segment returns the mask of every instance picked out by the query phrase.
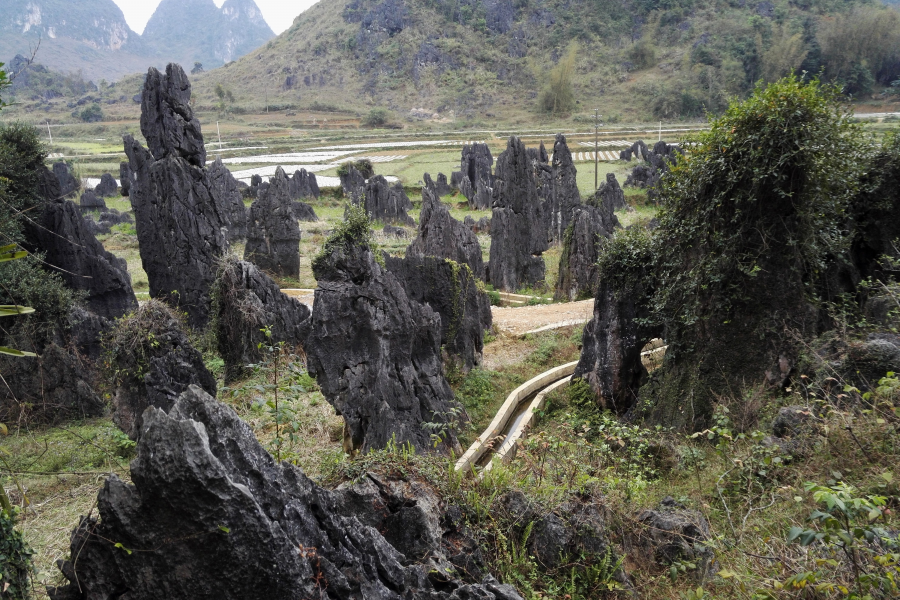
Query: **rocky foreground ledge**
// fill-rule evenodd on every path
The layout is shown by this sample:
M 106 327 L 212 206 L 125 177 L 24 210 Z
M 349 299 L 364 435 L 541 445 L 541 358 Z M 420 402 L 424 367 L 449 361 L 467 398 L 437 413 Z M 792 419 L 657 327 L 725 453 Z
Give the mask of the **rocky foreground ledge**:
M 251 430 L 232 410 L 193 385 L 181 396 L 169 412 L 150 407 L 144 414 L 142 435 L 131 468 L 132 486 L 112 476 L 98 495 L 99 519 L 84 517 L 71 539 L 71 558 L 59 565 L 69 585 L 47 591 L 52 600 L 128 598 L 134 600 L 169 598 L 265 598 L 269 600 L 310 598 L 435 600 L 440 599 L 519 600 L 513 587 L 499 584 L 490 575 L 477 585 L 456 580 L 451 549 L 425 494 L 403 489 L 368 482 L 331 492 L 316 485 L 299 469 L 287 463 L 278 464 L 258 443 Z

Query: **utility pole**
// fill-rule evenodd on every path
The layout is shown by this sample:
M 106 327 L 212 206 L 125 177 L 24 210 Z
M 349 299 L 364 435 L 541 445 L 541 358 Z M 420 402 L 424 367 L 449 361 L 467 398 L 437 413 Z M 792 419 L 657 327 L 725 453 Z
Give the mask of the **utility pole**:
M 659 134 L 658 141 L 661 141 L 661 120 L 659 123 Z
M 217 132 L 219 148 L 221 151 L 221 143 L 222 145 L 221 138 L 219 124 L 218 120 L 217 123 Z
M 595 193 L 598 188 L 599 183 L 598 179 L 599 161 L 599 152 L 598 137 L 600 121 L 599 109 L 595 109 L 595 178 L 595 187 L 594 185 Z
M 269 113 L 268 102 L 268 90 L 266 85 L 265 90 L 265 97 L 266 111 L 267 115 Z
M 51 128 L 50 127 L 49 121 L 47 121 L 48 133 L 51 145 L 53 144 Z

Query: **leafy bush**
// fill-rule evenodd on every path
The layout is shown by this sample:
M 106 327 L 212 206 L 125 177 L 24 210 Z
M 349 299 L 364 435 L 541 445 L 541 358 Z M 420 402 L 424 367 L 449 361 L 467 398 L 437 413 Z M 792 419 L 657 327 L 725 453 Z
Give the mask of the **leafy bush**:
M 338 177 L 346 176 L 349 172 L 351 166 L 357 170 L 362 175 L 364 179 L 368 179 L 374 176 L 374 167 L 372 163 L 369 159 L 360 159 L 353 162 L 345 162 L 340 165 L 337 170 Z
M 24 600 L 30 597 L 30 582 L 34 572 L 32 561 L 33 552 L 25 542 L 23 534 L 14 528 L 15 524 L 15 512 L 0 509 L 0 597 L 12 600 Z
M 98 122 L 103 121 L 104 115 L 99 104 L 93 103 L 85 108 L 77 114 L 77 117 L 84 122 Z
M 374 240 L 371 232 L 369 219 L 364 207 L 360 205 L 349 204 L 346 209 L 344 221 L 335 228 L 323 246 L 321 250 L 312 260 L 312 269 L 317 278 L 332 254 L 336 252 L 349 252 L 354 246 L 361 245 L 365 246 L 378 256 L 377 249 L 377 244 Z
M 378 107 L 373 109 L 362 119 L 361 124 L 367 127 L 385 127 L 390 121 L 391 113 L 385 108 Z

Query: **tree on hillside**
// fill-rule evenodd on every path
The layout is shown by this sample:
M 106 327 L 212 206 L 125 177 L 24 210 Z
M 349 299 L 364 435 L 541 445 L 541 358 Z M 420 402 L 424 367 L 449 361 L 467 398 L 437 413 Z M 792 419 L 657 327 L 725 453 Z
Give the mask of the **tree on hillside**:
M 801 33 L 792 34 L 784 28 L 780 28 L 773 36 L 772 42 L 762 55 L 762 74 L 764 81 L 773 82 L 798 69 L 806 59 L 808 52 Z
M 556 66 L 550 70 L 545 88 L 539 96 L 539 104 L 541 111 L 553 114 L 560 114 L 567 113 L 575 108 L 575 98 L 572 83 L 574 77 L 576 63 L 579 47 L 577 42 L 572 42 L 569 46 L 566 55 L 560 59 Z
M 823 64 L 827 78 L 842 83 L 845 93 L 856 95 L 870 93 L 873 83 L 889 84 L 900 75 L 900 13 L 893 9 L 871 6 L 857 8 L 841 18 L 821 22 L 818 38 L 821 43 Z

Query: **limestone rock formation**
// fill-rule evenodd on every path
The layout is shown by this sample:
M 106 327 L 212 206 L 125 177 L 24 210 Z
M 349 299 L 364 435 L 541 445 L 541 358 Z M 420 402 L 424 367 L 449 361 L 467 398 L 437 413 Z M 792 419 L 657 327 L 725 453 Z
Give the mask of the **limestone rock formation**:
M 366 178 L 354 166 L 348 166 L 347 171 L 339 173 L 339 176 L 344 196 L 348 198 L 352 201 L 357 202 L 365 196 L 366 190 Z
M 461 172 L 462 176 L 458 185 L 459 189 L 469 201 L 470 208 L 474 210 L 485 210 L 491 208 L 493 191 L 493 177 L 491 170 L 494 161 L 488 146 L 483 143 L 475 143 L 471 145 L 464 145 L 462 150 L 461 165 Z
M 106 205 L 104 200 L 96 195 L 93 190 L 85 190 L 80 199 L 80 207 L 83 212 L 99 210 L 106 210 Z
M 670 145 L 663 141 L 657 141 L 652 150 L 644 146 L 642 150 L 642 159 L 647 162 L 636 166 L 626 179 L 625 186 L 630 186 L 648 189 L 648 200 L 654 201 L 657 193 L 656 188 L 661 178 L 669 169 L 671 165 L 676 163 L 681 153 L 681 149 L 675 145 Z
M 297 201 L 292 201 L 292 209 L 294 216 L 298 221 L 311 222 L 316 222 L 319 220 L 312 206 L 303 202 Z
M 300 264 L 299 245 L 301 234 L 294 212 L 289 190 L 289 180 L 280 166 L 267 189 L 260 191 L 260 196 L 250 208 L 248 235 L 244 259 L 273 274 L 290 277 L 298 277 Z
M 287 348 L 292 349 L 304 344 L 309 325 L 310 310 L 307 306 L 296 299 L 283 294 L 275 282 L 252 264 L 232 258 L 227 258 L 220 272 L 214 288 L 216 301 L 214 307 L 217 347 L 225 363 L 225 378 L 228 383 L 245 374 L 247 365 L 261 362 L 264 352 L 260 345 L 275 345 L 284 341 Z M 270 327 L 271 337 L 267 338 L 262 329 Z
M 27 247 L 33 252 L 41 251 L 45 253 L 44 261 L 47 266 L 56 269 L 68 288 L 86 293 L 85 303 L 90 310 L 103 318 L 114 319 L 136 309 L 138 305 L 131 284 L 125 261 L 106 251 L 90 230 L 76 207 L 71 201 L 48 201 L 39 216 L 26 224 Z
M 405 258 L 385 257 L 386 269 L 399 280 L 410 299 L 427 305 L 441 316 L 441 345 L 448 354 L 456 358 L 465 373 L 482 361 L 484 331 L 489 330 L 492 323 L 492 316 L 489 296 L 479 288 L 475 273 L 464 264 L 433 256 L 412 253 L 408 250 Z
M 418 236 L 407 248 L 407 255 L 430 256 L 452 260 L 457 263 L 467 265 L 476 278 L 483 279 L 484 267 L 481 247 L 473 231 L 452 217 L 447 207 L 441 202 L 431 177 L 427 172 L 424 176 L 425 185 L 422 189 L 422 208 L 419 219 Z
M 437 180 L 435 186 L 435 190 L 438 196 L 443 196 L 451 194 L 453 190 L 448 182 L 446 174 L 441 173 L 437 173 Z
M 132 186 L 133 185 L 134 175 L 128 162 L 120 162 L 120 173 L 121 195 L 124 197 L 128 197 Z
M 306 347 L 309 371 L 317 380 L 326 398 L 345 419 L 345 449 L 351 451 L 383 448 L 392 438 L 399 444 L 408 442 L 423 450 L 432 448 L 433 442 L 422 423 L 433 423 L 445 430 L 439 448 L 445 451 L 460 447 L 454 432 L 453 394 L 443 374 L 440 346 L 442 326 L 440 316 L 428 307 L 410 300 L 399 280 L 380 266 L 363 238 L 367 224 L 359 224 L 357 233 L 337 232 L 326 245 L 330 252 L 314 261 L 313 270 L 318 282 L 309 338 Z
M 60 161 L 52 165 L 53 174 L 57 177 L 59 184 L 61 197 L 70 197 L 74 195 L 80 187 L 80 181 L 74 177 L 70 171 L 67 163 Z
M 114 177 L 108 173 L 104 173 L 101 177 L 100 182 L 95 187 L 93 191 L 99 197 L 103 198 L 107 197 L 118 196 L 119 187 Z
M 543 204 L 539 199 L 530 160 L 523 143 L 517 138 L 511 136 L 506 149 L 497 159 L 491 231 L 490 261 L 488 267 L 489 280 L 496 288 L 506 291 L 517 291 L 520 287 L 535 285 L 544 280 L 545 266 L 541 254 L 549 248 L 547 219 Z
M 469 215 L 467 215 L 464 220 L 464 225 L 477 234 L 479 233 L 490 234 L 490 225 L 491 221 L 490 217 L 483 217 L 476 221 Z
M 215 276 L 217 262 L 225 253 L 227 242 L 222 232 L 224 225 L 220 218 L 216 196 L 218 190 L 203 167 L 205 155 L 200 128 L 190 106 L 190 85 L 179 65 L 168 65 L 165 77 L 153 68 L 149 69 L 143 95 L 141 124 L 142 132 L 150 144 L 152 154 L 130 136 L 124 138 L 125 151 L 135 177 L 130 192 L 143 267 L 147 273 L 151 297 L 161 299 L 187 313 L 191 327 L 202 327 L 208 320 L 210 302 L 209 289 Z
M 556 243 L 561 243 L 568 227 L 572 220 L 576 207 L 581 206 L 581 199 L 577 183 L 577 172 L 564 135 L 557 134 L 554 146 L 552 164 L 549 170 L 542 169 L 535 174 L 542 176 L 546 172 L 549 177 L 548 185 L 539 186 L 548 190 L 543 196 L 547 201 L 546 209 L 548 213 L 550 239 Z M 539 160 L 547 155 L 542 143 L 538 155 Z
M 185 159 L 191 166 L 204 167 L 206 160 L 206 151 L 199 122 L 194 115 L 190 105 L 191 95 L 191 84 L 182 68 L 178 65 L 171 63 L 167 66 L 165 76 L 152 66 L 147 72 L 142 99 L 140 126 L 143 134 L 147 141 L 149 151 L 157 161 L 172 157 Z
M 611 237 L 615 229 L 620 227 L 618 220 L 605 201 L 600 207 L 589 205 L 581 206 L 575 210 L 574 217 L 564 236 L 555 295 L 557 299 L 572 301 L 594 297 L 599 283 L 599 275 L 597 263 L 600 249 L 605 241 Z
M 407 230 L 401 227 L 396 227 L 389 224 L 386 224 L 382 230 L 382 234 L 386 236 L 391 236 L 397 238 L 402 238 L 404 239 L 409 237 L 409 234 Z
M 292 200 L 311 199 L 319 198 L 320 192 L 316 177 L 314 173 L 309 173 L 304 168 L 296 171 L 290 179 L 289 189 Z
M 605 209 L 612 211 L 624 209 L 627 205 L 624 192 L 618 182 L 614 173 L 607 173 L 605 182 L 601 184 L 594 197 L 594 204 L 602 206 Z
M 216 381 L 205 365 L 202 355 L 192 346 L 179 321 L 165 304 L 152 300 L 141 306 L 137 312 L 117 322 L 105 344 L 115 375 L 115 385 L 113 421 L 132 439 L 138 439 L 141 434 L 144 411 L 151 406 L 168 410 L 182 393 L 191 385 L 198 385 L 209 394 L 216 395 Z
M 209 167 L 207 171 L 211 189 L 211 196 L 214 201 L 221 225 L 225 228 L 224 236 L 229 243 L 247 237 L 247 212 L 237 181 L 218 157 Z
M 276 462 L 256 440 L 251 429 L 229 407 L 217 402 L 197 387 L 190 387 L 168 412 L 156 408 L 147 411 L 136 459 L 131 464 L 131 485 L 112 475 L 98 495 L 99 519 L 85 517 L 71 536 L 71 558 L 59 565 L 69 585 L 48 591 L 52 600 L 81 600 L 116 597 L 125 589 L 132 600 L 157 599 L 162 589 L 171 598 L 265 598 L 271 600 L 306 598 L 337 598 L 353 600 L 521 600 L 514 590 L 489 577 L 479 584 L 468 584 L 456 579 L 437 541 L 436 508 L 412 494 L 407 502 L 398 485 L 371 490 L 358 487 L 330 492 L 316 485 L 293 464 Z M 372 524 L 385 522 L 384 532 L 409 554 L 392 545 Z M 384 516 L 398 508 L 395 519 Z M 392 506 L 391 511 L 378 510 L 378 506 Z
M 364 188 L 364 196 L 352 196 L 352 200 L 357 204 L 362 203 L 369 218 L 375 220 L 409 226 L 415 226 L 415 222 L 406 212 L 414 207 L 406 195 L 400 182 L 390 185 L 384 177 L 378 174 L 366 181 Z M 351 166 L 351 172 L 355 171 Z
M 650 152 L 649 148 L 643 140 L 639 140 L 633 144 L 630 148 L 620 152 L 620 160 L 630 161 L 633 157 L 640 161 L 647 160 L 647 157 Z

